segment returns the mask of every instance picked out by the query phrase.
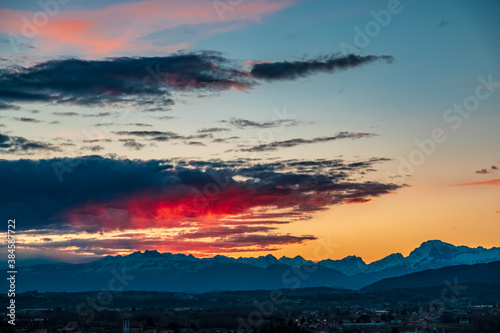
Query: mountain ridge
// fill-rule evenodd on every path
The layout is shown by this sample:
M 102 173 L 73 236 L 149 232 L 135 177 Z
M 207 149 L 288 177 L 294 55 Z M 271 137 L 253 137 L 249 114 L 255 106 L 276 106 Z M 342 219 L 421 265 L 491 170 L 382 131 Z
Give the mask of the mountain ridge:
M 464 265 L 448 266 L 437 269 L 429 269 L 401 276 L 383 279 L 360 289 L 365 292 L 384 291 L 396 289 L 419 288 L 445 285 L 445 282 L 458 284 L 463 288 L 468 287 L 464 284 L 473 283 L 498 283 L 500 280 L 500 261 L 471 265 Z
M 56 291 L 66 288 L 70 291 L 82 291 L 103 288 L 116 272 L 129 272 L 135 276 L 141 276 L 140 280 L 132 282 L 127 286 L 133 290 L 185 291 L 190 290 L 198 292 L 213 290 L 244 290 L 289 288 L 297 286 L 304 287 L 317 287 L 321 286 L 351 289 L 358 289 L 384 279 L 413 273 L 429 269 L 436 269 L 449 266 L 482 264 L 500 260 L 500 248 L 471 248 L 464 246 L 457 246 L 439 241 L 429 241 L 423 243 L 406 257 L 399 253 L 392 254 L 367 265 L 360 257 L 351 256 L 338 260 L 327 259 L 315 262 L 297 256 L 293 258 L 284 257 L 278 258 L 271 255 L 243 258 L 233 258 L 220 255 L 209 258 L 197 258 L 192 255 L 165 253 L 161 253 L 155 250 L 138 251 L 127 255 L 107 256 L 91 262 L 82 264 L 57 263 L 53 264 L 42 264 L 19 268 L 20 280 L 24 284 L 20 288 L 24 290 Z M 76 286 L 70 281 L 79 281 Z
M 240 257 L 236 258 L 219 255 L 212 257 L 204 257 L 198 258 L 190 254 L 173 254 L 169 252 L 161 253 L 156 250 L 137 251 L 125 256 L 108 256 L 95 260 L 99 261 L 108 258 L 123 258 L 131 256 L 143 256 L 147 258 L 157 258 L 164 257 L 174 261 L 182 262 L 184 259 L 193 262 L 213 261 L 215 263 L 242 263 L 264 268 L 274 264 L 281 263 L 295 267 L 317 264 L 324 267 L 335 269 L 349 276 L 361 273 L 372 273 L 401 265 L 417 269 L 439 268 L 452 265 L 485 263 L 500 260 L 500 247 L 485 248 L 481 246 L 473 248 L 462 245 L 458 246 L 438 240 L 429 240 L 422 243 L 405 257 L 400 253 L 393 253 L 373 262 L 366 264 L 360 256 L 350 255 L 340 259 L 326 259 L 315 262 L 304 258 L 299 255 L 292 257 L 281 256 L 279 259 L 271 254 L 257 257 Z

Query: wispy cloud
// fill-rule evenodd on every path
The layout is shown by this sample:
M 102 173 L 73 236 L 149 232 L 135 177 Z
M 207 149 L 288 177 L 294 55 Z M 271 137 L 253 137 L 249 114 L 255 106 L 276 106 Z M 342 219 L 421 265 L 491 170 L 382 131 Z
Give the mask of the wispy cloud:
M 80 114 L 76 112 L 53 112 L 52 115 L 67 117 L 72 117 L 79 116 Z
M 0 110 L 18 110 L 22 109 L 18 106 L 13 104 L 1 102 L 0 100 Z
M 438 24 L 437 23 L 437 28 L 442 28 L 448 25 L 449 25 L 450 22 L 448 22 L 450 21 L 445 19 L 443 20 Z
M 30 140 L 23 137 L 15 136 L 11 136 L 0 133 L 0 153 L 19 154 L 21 155 L 37 151 L 58 151 L 61 149 L 54 145 L 48 143 L 37 141 Z
M 209 128 L 204 128 L 197 130 L 197 133 L 209 133 L 226 132 L 231 130 L 227 128 L 216 127 L 213 127 Z
M 238 151 L 249 152 L 277 151 L 280 148 L 287 148 L 305 144 L 309 144 L 325 142 L 334 141 L 342 139 L 358 139 L 366 137 L 371 137 L 377 135 L 373 133 L 358 133 L 340 132 L 334 136 L 324 137 L 318 137 L 311 139 L 306 139 L 300 138 L 281 141 L 277 141 L 269 143 L 257 145 L 253 146 L 249 148 L 242 148 Z
M 482 181 L 478 182 L 474 182 L 457 184 L 449 185 L 450 186 L 465 186 L 484 185 L 500 185 L 500 179 L 494 179 L 492 180 Z
M 230 125 L 241 129 L 248 128 L 271 128 L 284 126 L 285 127 L 295 126 L 301 123 L 293 119 L 280 119 L 268 121 L 253 121 L 245 119 L 239 118 L 232 118 L 228 120 L 223 120 L 219 123 L 226 123 Z
M 299 61 L 287 61 L 267 63 L 262 63 L 254 64 L 251 70 L 251 74 L 254 78 L 268 80 L 268 81 L 277 80 L 292 80 L 320 73 L 330 73 L 339 70 L 358 67 L 370 63 L 377 61 L 384 61 L 390 63 L 394 61 L 393 57 L 388 55 L 378 56 L 371 55 L 363 56 L 350 54 L 346 56 L 340 56 L 334 55 Z
M 132 150 L 140 150 L 146 146 L 146 145 L 143 144 L 138 142 L 133 139 L 127 139 L 123 140 L 123 139 L 119 141 L 125 141 L 123 145 L 123 146 L 128 148 Z
M 40 123 L 44 121 L 40 120 L 34 118 L 28 117 L 14 117 L 11 119 L 22 122 L 35 123 Z

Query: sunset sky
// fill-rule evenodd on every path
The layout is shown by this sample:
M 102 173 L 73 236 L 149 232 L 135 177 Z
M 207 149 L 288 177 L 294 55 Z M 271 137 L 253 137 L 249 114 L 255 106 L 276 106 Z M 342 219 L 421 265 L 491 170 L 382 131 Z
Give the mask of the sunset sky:
M 406 255 L 426 240 L 437 239 L 457 245 L 500 247 L 500 44 L 498 40 L 500 5 L 499 1 L 466 1 L 394 0 L 386 1 L 274 0 L 143 0 L 49 0 L 35 1 L 0 1 L 0 209 L 3 220 L 16 218 L 18 258 L 26 263 L 55 261 L 84 262 L 105 255 L 125 254 L 146 249 L 203 256 L 298 256 L 313 260 L 339 259 L 349 255 L 361 256 L 367 263 L 396 252 Z

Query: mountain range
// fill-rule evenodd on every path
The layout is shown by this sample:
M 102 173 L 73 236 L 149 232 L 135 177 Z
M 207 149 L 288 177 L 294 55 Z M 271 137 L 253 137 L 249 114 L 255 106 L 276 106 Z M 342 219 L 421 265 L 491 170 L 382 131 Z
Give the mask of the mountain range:
M 461 293 L 460 291 L 468 288 L 468 284 L 486 283 L 493 284 L 498 288 L 500 280 L 500 261 L 485 264 L 465 265 L 449 266 L 437 269 L 431 269 L 405 275 L 398 277 L 387 278 L 362 288 L 362 291 L 369 292 L 387 291 L 387 290 L 407 288 L 422 288 L 432 286 L 441 286 L 450 288 L 449 292 Z
M 271 255 L 254 258 L 232 258 L 220 255 L 210 258 L 197 258 L 192 255 L 164 253 L 154 251 L 135 252 L 125 256 L 109 256 L 84 264 L 59 263 L 28 266 L 18 270 L 18 290 L 23 291 L 29 290 L 48 291 L 83 291 L 108 289 L 112 280 L 115 289 L 118 281 L 125 290 L 187 291 L 200 292 L 215 290 L 244 290 L 290 288 L 316 287 L 320 286 L 351 289 L 359 289 L 386 278 L 396 277 L 426 270 L 459 265 L 472 265 L 500 261 L 500 248 L 487 249 L 482 247 L 472 248 L 465 246 L 456 246 L 437 240 L 431 240 L 423 243 L 406 257 L 399 253 L 392 254 L 380 260 L 367 264 L 360 257 L 351 256 L 338 260 L 327 259 L 315 263 L 298 256 L 291 258 L 285 257 L 277 258 Z

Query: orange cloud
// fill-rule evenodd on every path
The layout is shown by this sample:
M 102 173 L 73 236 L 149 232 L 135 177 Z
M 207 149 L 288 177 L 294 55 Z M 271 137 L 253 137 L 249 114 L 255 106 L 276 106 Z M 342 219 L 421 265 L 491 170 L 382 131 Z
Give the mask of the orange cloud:
M 0 33 L 12 33 L 19 36 L 34 38 L 37 51 L 49 52 L 64 51 L 75 51 L 94 56 L 149 50 L 165 52 L 173 52 L 190 46 L 190 42 L 185 42 L 186 37 L 182 36 L 182 41 L 172 39 L 168 40 L 162 39 L 161 43 L 157 43 L 159 38 L 168 38 L 168 34 L 158 34 L 157 39 L 147 37 L 152 34 L 184 26 L 193 26 L 201 24 L 212 24 L 204 27 L 203 31 L 193 37 L 195 40 L 242 27 L 242 22 L 251 21 L 260 21 L 263 16 L 271 14 L 290 5 L 292 0 L 275 1 L 271 0 L 246 0 L 240 4 L 226 10 L 222 13 L 215 8 L 212 1 L 185 0 L 181 1 L 167 0 L 149 0 L 138 2 L 113 5 L 99 9 L 76 12 L 70 12 L 60 11 L 51 17 L 42 11 L 35 12 L 5 9 L 0 9 L 0 16 L 3 20 L 0 24 Z M 43 21 L 33 19 L 36 13 L 46 14 L 47 20 Z
M 450 185 L 451 186 L 461 186 L 478 185 L 500 185 L 500 179 L 493 179 L 495 180 L 491 180 L 478 182 L 465 183 Z

